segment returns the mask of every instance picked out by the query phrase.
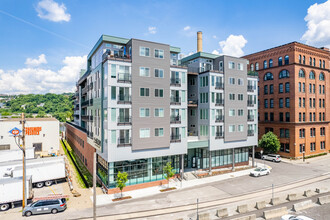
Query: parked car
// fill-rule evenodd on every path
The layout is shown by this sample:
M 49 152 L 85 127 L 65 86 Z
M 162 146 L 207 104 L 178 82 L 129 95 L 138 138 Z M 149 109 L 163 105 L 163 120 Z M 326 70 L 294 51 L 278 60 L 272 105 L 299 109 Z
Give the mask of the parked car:
M 281 220 L 315 220 L 313 219 L 305 216 L 299 215 L 301 216 L 289 215 L 285 215 L 281 217 Z
M 281 156 L 276 154 L 269 154 L 267 155 L 263 155 L 262 158 L 263 160 L 267 160 L 275 162 L 281 162 Z
M 64 211 L 67 207 L 65 198 L 60 198 L 62 199 L 43 200 L 40 200 L 32 203 L 26 206 L 23 211 L 22 215 L 28 217 L 35 214 L 43 214 L 50 213 L 55 214 L 60 211 Z
M 261 159 L 262 157 L 262 156 L 261 152 L 255 152 L 255 158 L 257 158 Z M 252 157 L 252 152 L 253 151 L 249 152 L 249 156 Z
M 268 168 L 264 168 L 258 167 L 249 173 L 251 174 L 249 175 L 257 177 L 270 174 L 270 170 Z

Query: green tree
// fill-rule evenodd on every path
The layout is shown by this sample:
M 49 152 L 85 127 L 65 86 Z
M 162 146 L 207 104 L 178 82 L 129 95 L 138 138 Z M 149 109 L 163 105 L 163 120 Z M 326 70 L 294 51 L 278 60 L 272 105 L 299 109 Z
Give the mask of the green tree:
M 269 153 L 277 153 L 279 151 L 280 147 L 280 142 L 278 138 L 274 133 L 270 132 L 269 132 L 265 134 L 264 134 L 260 140 L 259 141 L 258 145 L 264 149 L 264 152 Z
M 167 162 L 166 166 L 163 167 L 163 171 L 165 179 L 168 181 L 168 188 L 169 186 L 169 179 L 174 176 L 175 173 L 172 166 L 171 167 L 171 162 Z
M 126 188 L 126 183 L 128 180 L 127 176 L 129 175 L 125 172 L 121 173 L 120 170 L 117 175 L 116 185 L 121 191 L 121 198 L 122 196 L 122 191 L 124 188 L 125 186 Z

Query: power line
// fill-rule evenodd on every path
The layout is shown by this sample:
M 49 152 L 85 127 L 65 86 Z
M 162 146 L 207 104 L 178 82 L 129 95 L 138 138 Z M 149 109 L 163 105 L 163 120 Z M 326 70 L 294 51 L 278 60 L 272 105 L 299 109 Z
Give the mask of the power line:
M 68 41 L 79 46 L 81 46 L 87 49 L 89 48 L 89 47 L 73 40 L 68 38 L 64 36 L 48 30 L 44 28 L 32 23 L 28 21 L 13 15 L 9 13 L 2 10 L 0 10 L 0 14 L 1 13 L 15 19 L 31 26 L 45 32 L 60 38 L 64 40 Z

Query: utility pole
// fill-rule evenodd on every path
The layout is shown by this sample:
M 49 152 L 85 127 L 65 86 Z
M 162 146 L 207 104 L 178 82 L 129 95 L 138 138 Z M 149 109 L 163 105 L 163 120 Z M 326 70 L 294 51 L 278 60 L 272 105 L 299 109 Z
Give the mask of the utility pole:
M 96 151 L 94 152 L 93 165 L 93 219 L 96 220 Z
M 22 122 L 22 146 L 23 164 L 23 196 L 22 209 L 24 209 L 27 204 L 26 191 L 26 162 L 25 157 L 26 159 L 25 150 L 25 116 L 23 112 L 21 120 L 22 118 L 21 124 Z

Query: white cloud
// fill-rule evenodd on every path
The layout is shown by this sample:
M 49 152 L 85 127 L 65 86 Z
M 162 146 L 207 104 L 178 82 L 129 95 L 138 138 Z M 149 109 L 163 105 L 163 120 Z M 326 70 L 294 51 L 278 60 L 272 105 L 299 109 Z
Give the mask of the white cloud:
M 191 29 L 191 27 L 189 26 L 187 26 L 182 29 L 185 31 L 187 31 Z
M 156 27 L 148 27 L 149 34 L 156 34 L 157 30 L 156 31 Z
M 305 33 L 303 35 L 301 39 L 302 40 L 306 41 L 307 44 L 314 44 L 319 46 L 321 45 L 330 46 L 330 2 L 329 0 L 325 2 L 320 4 L 315 3 L 308 8 L 307 14 L 305 18 L 305 20 L 307 23 L 307 29 Z
M 220 55 L 219 51 L 218 50 L 214 50 L 213 49 L 212 54 L 219 55 Z
M 41 0 L 38 4 L 36 8 L 37 13 L 38 11 L 38 16 L 43 19 L 45 19 L 56 22 L 66 21 L 66 22 L 70 21 L 71 17 L 71 15 L 70 14 L 66 12 L 66 8 L 64 4 L 63 3 L 60 5 L 56 2 L 52 0 Z
M 247 41 L 243 36 L 244 35 L 231 35 L 224 41 L 220 41 L 219 44 L 220 48 L 221 48 L 222 52 L 221 54 L 233 56 L 238 57 L 240 57 L 244 55 L 242 48 L 244 48 Z M 214 49 L 213 53 L 219 52 L 215 50 Z
M 27 58 L 25 64 L 29 66 L 38 66 L 42 64 L 46 64 L 47 62 L 46 58 L 44 54 L 41 54 L 38 58 L 38 59 Z
M 215 39 L 218 37 L 215 35 L 211 36 Z
M 75 83 L 80 75 L 80 70 L 86 68 L 86 64 L 87 56 L 72 56 L 70 57 L 66 57 L 63 61 L 64 66 L 60 69 L 58 71 L 54 71 L 49 69 L 34 67 L 28 67 L 15 70 L 10 70 L 6 71 L 0 69 L 0 93 L 11 94 L 17 94 L 40 93 L 45 93 L 49 92 L 54 93 L 73 92 L 75 89 Z

